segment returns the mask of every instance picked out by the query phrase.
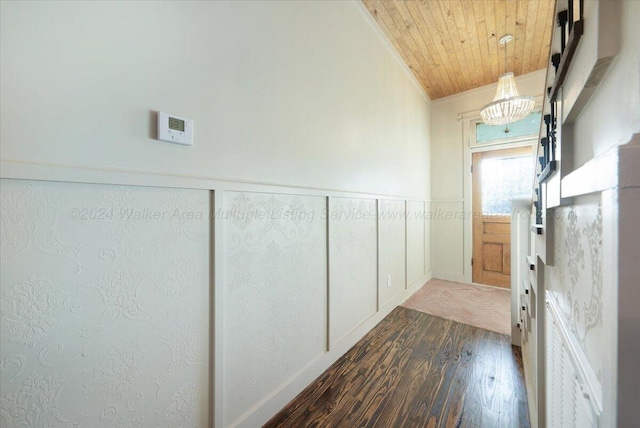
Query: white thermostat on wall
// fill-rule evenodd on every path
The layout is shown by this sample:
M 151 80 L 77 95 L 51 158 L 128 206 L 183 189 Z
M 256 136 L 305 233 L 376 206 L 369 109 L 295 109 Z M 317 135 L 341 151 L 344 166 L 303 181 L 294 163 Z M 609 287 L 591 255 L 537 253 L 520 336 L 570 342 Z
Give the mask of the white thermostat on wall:
M 157 129 L 158 135 L 158 139 L 162 141 L 191 146 L 193 145 L 193 120 L 187 119 L 174 115 L 163 112 L 158 112 L 158 124 Z

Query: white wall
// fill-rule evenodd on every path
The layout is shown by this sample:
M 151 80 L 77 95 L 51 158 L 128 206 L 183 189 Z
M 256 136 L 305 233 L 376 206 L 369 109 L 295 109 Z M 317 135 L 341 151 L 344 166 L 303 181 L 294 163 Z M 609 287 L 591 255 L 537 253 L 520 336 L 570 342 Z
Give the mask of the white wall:
M 330 280 L 331 290 L 330 297 L 333 301 L 330 341 L 336 344 L 361 323 L 375 313 L 378 309 L 377 236 L 377 218 L 376 201 L 371 199 L 331 198 L 329 207 L 330 221 L 329 239 L 331 243 L 330 262 L 331 276 Z
M 406 263 L 402 263 L 406 260 L 406 223 L 403 216 L 397 216 L 397 213 L 405 211 L 405 201 L 391 200 L 380 200 L 379 205 L 378 239 L 379 245 L 379 255 L 378 260 L 380 284 L 380 305 L 384 306 L 405 289 L 407 284 L 406 278 L 407 276 Z
M 0 183 L 1 244 L 0 295 L 0 367 L 1 371 L 0 426 L 9 428 L 23 426 L 85 426 L 98 427 L 127 426 L 206 426 L 209 406 L 210 292 L 209 287 L 209 199 L 207 191 L 178 189 L 14 180 L 2 179 Z M 189 220 L 180 216 L 193 214 Z
M 407 283 L 412 284 L 425 274 L 425 248 L 424 244 L 425 228 L 425 202 L 421 201 L 409 201 L 407 204 L 407 218 L 406 222 L 407 244 L 407 252 L 408 256 L 407 265 Z
M 596 374 L 598 381 L 602 383 L 603 365 L 602 351 L 603 341 L 602 304 L 603 282 L 602 211 L 599 198 L 587 197 L 576 201 L 573 205 L 556 209 L 554 217 L 554 265 L 545 266 L 544 275 L 545 288 L 555 298 L 560 309 L 577 341 L 585 353 L 591 367 Z
M 326 204 L 325 198 L 318 196 L 304 196 L 225 192 L 224 199 L 225 211 L 242 215 L 228 222 L 225 228 L 224 267 L 226 273 L 224 284 L 224 332 L 226 345 L 223 350 L 225 364 L 224 399 L 225 420 L 231 423 L 242 417 L 284 383 L 327 350 L 327 241 L 326 221 L 319 215 L 286 219 L 277 215 L 284 210 L 298 210 L 304 213 L 320 213 Z M 356 294 L 365 278 L 354 278 L 356 284 L 340 284 L 339 290 L 352 285 Z M 342 315 L 342 302 L 337 299 L 331 314 Z M 266 213 L 269 217 L 251 216 L 252 213 Z M 359 321 L 369 317 L 372 313 L 366 313 Z M 375 286 L 371 289 L 375 297 Z M 375 275 L 375 268 L 369 272 Z
M 222 1 L 200 2 L 1 2 L 1 60 L 2 158 L 98 168 L 118 168 L 289 185 L 421 197 L 429 194 L 429 102 L 375 31 L 363 5 L 346 2 L 228 2 Z M 195 144 L 191 149 L 154 140 L 155 109 L 195 119 Z
M 431 160 L 432 229 L 433 269 L 434 277 L 458 281 L 471 281 L 470 257 L 464 258 L 465 243 L 472 238 L 465 233 L 465 206 L 469 206 L 470 196 L 464 192 L 466 180 L 470 180 L 470 171 L 465 169 L 465 148 L 469 148 L 469 142 L 464 140 L 463 129 L 464 121 L 474 114 L 479 115 L 479 109 L 492 100 L 495 92 L 496 83 L 433 101 L 431 111 L 431 143 L 432 147 Z M 521 95 L 539 96 L 543 94 L 545 77 L 543 71 L 536 71 L 516 78 L 518 89 Z M 460 115 L 467 113 L 466 119 L 460 119 Z
M 545 269 L 545 287 L 557 301 L 568 324 L 598 377 L 598 381 L 602 382 L 605 359 L 603 350 L 606 336 L 616 335 L 616 325 L 602 321 L 615 319 L 615 314 L 605 313 L 602 302 L 606 294 L 617 293 L 612 284 L 602 282 L 602 252 L 615 243 L 602 241 L 602 214 L 600 197 L 593 198 L 577 198 L 571 206 L 556 209 L 554 234 L 555 256 L 554 265 Z M 573 144 L 574 169 L 578 169 L 590 160 L 601 155 L 614 146 L 627 143 L 633 134 L 640 133 L 640 40 L 637 36 L 637 18 L 640 14 L 640 2 L 624 1 L 621 5 L 621 13 L 613 25 L 619 25 L 622 40 L 620 52 L 592 97 L 574 123 L 575 136 Z M 595 37 L 581 41 L 580 49 L 576 51 L 576 61 L 580 61 L 582 54 L 592 48 Z M 595 14 L 597 9 L 589 6 L 585 13 Z M 614 172 L 607 170 L 600 173 L 604 178 Z M 617 222 L 617 218 L 604 220 Z M 567 86 L 573 82 L 568 79 Z M 574 77 L 570 72 L 568 78 Z M 594 18 L 588 15 L 585 19 Z
M 616 165 L 610 168 L 592 168 L 598 161 L 615 152 L 612 148 L 628 143 L 634 134 L 640 133 L 640 39 L 637 34 L 637 19 L 640 15 L 640 1 L 622 1 L 613 9 L 605 2 L 603 6 L 606 11 L 616 14 L 608 28 L 598 31 L 619 32 L 620 50 L 590 99 L 573 124 L 573 171 L 583 176 L 596 175 L 602 182 L 609 181 L 617 185 L 612 189 L 592 191 L 589 197 L 575 197 L 573 205 L 555 209 L 555 227 L 552 238 L 555 248 L 555 261 L 545 269 L 545 287 L 561 309 L 563 320 L 586 356 L 588 368 L 597 374 L 596 394 L 602 401 L 601 426 L 626 426 L 635 424 L 639 415 L 637 400 L 627 401 L 628 396 L 636 396 L 640 378 L 636 370 L 630 369 L 637 362 L 638 348 L 637 334 L 638 322 L 637 312 L 630 316 L 629 308 L 638 306 L 637 277 L 632 280 L 624 273 L 637 271 L 637 254 L 631 246 L 623 250 L 637 228 L 629 219 L 637 214 L 637 167 L 629 150 L 638 147 L 637 140 L 623 152 L 620 163 L 629 162 L 635 174 L 631 177 L 621 177 L 626 165 Z M 579 89 L 580 75 L 588 71 L 578 68 L 595 48 L 598 33 L 586 34 L 591 29 L 586 26 L 584 39 L 577 49 L 565 83 L 571 90 L 564 91 L 561 102 L 568 103 Z M 585 6 L 585 23 L 594 22 L 598 4 L 590 0 Z M 574 179 L 573 186 L 589 188 L 588 180 L 577 184 Z M 562 182 L 562 192 L 568 187 Z
M 430 277 L 430 220 L 409 217 L 404 207 L 424 207 L 430 196 L 430 103 L 360 2 L 211 2 L 0 2 L 1 188 L 3 202 L 21 194 L 26 203 L 2 207 L 2 367 L 19 368 L 19 374 L 2 384 L 0 397 L 25 392 L 27 376 L 59 376 L 69 387 L 59 388 L 39 422 L 87 420 L 95 427 L 149 422 L 159 426 L 207 426 L 260 426 Z M 33 347 L 16 339 L 4 319 L 15 311 L 11 298 L 32 275 L 47 279 L 50 295 L 89 302 L 73 315 L 74 325 L 92 325 L 100 314 L 114 322 L 112 333 L 86 356 L 74 354 L 83 343 L 69 323 L 56 322 Z M 116 397 L 103 396 L 101 386 L 82 393 L 82 385 L 91 385 L 93 373 L 109 361 L 122 339 L 144 344 L 141 354 L 154 357 L 150 365 L 111 375 L 124 378 L 126 392 Z M 116 313 L 91 285 L 117 267 L 112 259 L 149 275 L 139 291 L 122 275 L 112 280 L 115 296 L 134 294 L 141 308 L 125 308 Z M 195 119 L 195 146 L 185 147 L 155 141 L 156 109 Z M 180 217 L 170 222 L 124 217 L 121 209 L 197 211 L 215 209 L 196 222 Z M 212 324 L 200 320 L 195 334 L 170 333 L 174 339 L 164 339 L 160 332 L 166 319 L 178 327 L 210 313 Z M 78 209 L 94 210 L 115 205 L 117 217 L 88 223 L 70 217 Z M 10 427 L 19 422 L 21 403 L 5 401 L 0 413 Z M 32 231 L 32 223 L 19 223 L 34 211 L 52 227 Z M 366 211 L 372 215 L 365 221 L 350 217 L 331 219 L 329 208 L 353 214 Z M 196 306 L 183 305 L 172 293 L 187 287 Z M 34 209 L 31 188 L 46 190 Z M 88 259 L 79 273 L 73 270 L 73 258 Z M 174 263 L 197 254 L 197 266 Z M 41 305 L 29 312 L 36 320 L 46 316 Z M 151 318 L 137 319 L 135 309 L 151 312 Z M 49 194 L 60 195 L 63 205 L 50 203 Z M 381 212 L 391 213 L 392 221 L 377 221 Z M 112 378 L 103 376 L 93 383 L 109 384 Z M 40 265 L 41 252 L 54 254 Z M 294 212 L 310 213 L 306 219 L 294 216 Z M 25 241 L 32 252 L 20 251 Z M 205 245 L 198 252 L 193 240 Z M 28 329 L 29 319 L 18 323 Z
M 629 0 L 621 1 L 620 23 L 619 32 L 622 41 L 619 53 L 592 97 L 574 124 L 575 139 L 574 150 L 574 168 L 580 167 L 590 159 L 603 153 L 614 146 L 623 144 L 629 141 L 631 135 L 640 131 L 640 38 L 637 33 L 637 20 L 640 15 L 640 2 Z M 580 55 L 581 50 L 577 49 L 576 56 Z M 571 78 L 571 68 L 567 78 Z

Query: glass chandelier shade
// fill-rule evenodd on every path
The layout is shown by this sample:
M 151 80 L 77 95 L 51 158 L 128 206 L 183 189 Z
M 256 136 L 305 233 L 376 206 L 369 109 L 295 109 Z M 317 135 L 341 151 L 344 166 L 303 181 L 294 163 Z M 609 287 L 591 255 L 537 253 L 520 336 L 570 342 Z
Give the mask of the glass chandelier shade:
M 535 101 L 532 96 L 519 96 L 513 73 L 509 72 L 500 76 L 496 92 L 493 101 L 485 106 L 480 113 L 483 122 L 492 125 L 500 126 L 509 124 L 520 120 L 528 116 L 534 110 Z
M 525 118 L 533 111 L 535 104 L 534 98 L 530 96 L 520 96 L 517 89 L 513 72 L 507 72 L 507 45 L 512 39 L 512 35 L 505 35 L 499 41 L 499 43 L 505 45 L 505 56 L 504 60 L 505 68 L 505 73 L 499 77 L 498 84 L 495 95 L 492 102 L 484 106 L 480 113 L 483 122 L 487 124 L 496 126 L 507 125 Z

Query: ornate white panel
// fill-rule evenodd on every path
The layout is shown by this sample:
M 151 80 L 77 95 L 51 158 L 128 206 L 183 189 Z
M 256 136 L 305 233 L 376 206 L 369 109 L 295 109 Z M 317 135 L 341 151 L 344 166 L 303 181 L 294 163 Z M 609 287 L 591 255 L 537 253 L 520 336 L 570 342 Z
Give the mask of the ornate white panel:
M 405 238 L 405 202 L 398 200 L 379 200 L 379 275 L 380 305 L 381 307 L 387 303 L 395 296 L 404 290 L 406 285 L 406 262 L 405 257 L 406 253 Z M 389 274 L 391 276 L 390 287 L 386 286 L 388 285 Z
M 209 191 L 7 180 L 1 180 L 0 229 L 0 280 L 0 379 L 0 426 L 103 427 L 128 426 L 194 427 L 208 425 L 209 355 Z
M 416 201 L 407 201 L 407 286 L 411 286 L 416 281 L 420 279 L 425 273 L 425 207 L 424 202 Z
M 225 192 L 222 215 L 224 232 L 224 342 L 223 351 L 225 378 L 224 383 L 224 411 L 225 425 L 231 425 L 282 386 L 327 349 L 327 299 L 326 198 L 322 197 L 258 193 Z
M 604 291 L 602 269 L 603 258 L 602 249 L 602 216 L 599 201 L 586 201 L 583 203 L 561 208 L 555 210 L 554 226 L 555 266 L 546 266 L 545 271 L 546 288 L 555 299 L 571 331 L 587 357 L 600 382 L 603 365 L 602 359 L 603 329 L 602 297 Z
M 377 311 L 377 224 L 376 199 L 330 198 L 329 234 L 330 252 L 331 339 L 334 344 Z
M 567 334 L 566 324 L 558 312 L 555 300 L 551 299 L 546 303 L 545 339 L 546 379 L 546 426 L 552 428 L 580 428 L 597 427 L 602 397 L 601 389 L 595 380 L 591 382 L 595 376 L 583 352 L 575 342 L 572 336 Z

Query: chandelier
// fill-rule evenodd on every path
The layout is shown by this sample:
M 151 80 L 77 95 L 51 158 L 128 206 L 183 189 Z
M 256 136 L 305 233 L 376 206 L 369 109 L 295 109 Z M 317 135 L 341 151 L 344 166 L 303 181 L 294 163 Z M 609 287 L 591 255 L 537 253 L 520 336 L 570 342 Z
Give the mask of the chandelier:
M 508 34 L 499 39 L 499 43 L 505 46 L 504 62 L 505 66 L 505 73 L 500 76 L 498 82 L 498 86 L 494 98 L 492 102 L 484 106 L 480 113 L 483 122 L 490 125 L 507 125 L 525 118 L 532 112 L 535 104 L 533 96 L 520 96 L 517 89 L 513 72 L 507 72 L 507 44 L 513 39 L 512 35 Z

